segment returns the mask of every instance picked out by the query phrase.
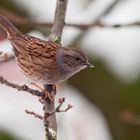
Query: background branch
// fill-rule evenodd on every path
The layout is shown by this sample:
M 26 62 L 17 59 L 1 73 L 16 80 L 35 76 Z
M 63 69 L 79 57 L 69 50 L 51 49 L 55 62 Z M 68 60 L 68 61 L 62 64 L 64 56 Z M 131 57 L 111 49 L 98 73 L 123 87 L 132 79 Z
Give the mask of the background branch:
M 111 25 L 106 24 L 100 21 L 100 18 L 104 16 L 104 15 L 108 13 L 108 9 L 104 11 L 106 12 L 104 14 L 104 12 L 96 18 L 97 19 L 92 22 L 93 23 L 85 24 L 79 24 L 69 23 L 65 23 L 65 27 L 66 26 L 77 28 L 82 30 L 86 30 L 87 29 L 96 27 L 109 28 L 116 28 L 123 27 L 136 26 L 140 26 L 140 21 L 136 21 L 129 23 L 121 24 L 119 23 Z M 6 16 L 9 20 L 15 24 L 24 25 L 34 27 L 52 27 L 53 23 L 49 22 L 38 22 L 31 19 L 19 16 L 6 9 L 0 7 L 0 14 Z M 56 32 L 57 26 L 55 26 L 54 28 L 53 26 L 52 32 L 55 32 Z M 55 33 L 56 35 L 61 36 L 61 32 L 59 30 L 59 32 L 57 31 L 57 34 Z M 109 11 L 111 10 L 110 7 L 113 8 L 114 6 L 113 7 L 111 6 L 115 4 L 113 4 L 109 7 Z M 52 36 L 51 38 L 53 39 L 56 38 Z M 57 21 L 58 22 L 56 18 L 55 21 Z M 62 31 L 62 26 L 61 29 Z M 116 5 L 116 2 L 115 3 Z

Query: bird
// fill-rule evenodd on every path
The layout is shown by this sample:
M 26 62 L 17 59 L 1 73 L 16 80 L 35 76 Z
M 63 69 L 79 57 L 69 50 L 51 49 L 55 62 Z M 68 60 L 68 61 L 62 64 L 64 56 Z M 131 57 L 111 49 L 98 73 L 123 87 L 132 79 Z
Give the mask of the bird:
M 1 15 L 0 16 L 0 26 L 7 34 L 7 38 L 10 42 L 12 46 L 12 49 L 14 53 L 17 63 L 21 70 L 28 79 L 35 82 L 39 82 L 45 84 L 55 84 L 68 79 L 75 74 L 84 69 L 88 67 L 93 68 L 91 67 L 95 67 L 88 61 L 88 57 L 80 50 L 72 47 L 68 48 L 63 47 L 62 45 L 48 40 L 48 41 L 44 40 L 25 34 L 24 34 L 17 29 L 5 16 Z

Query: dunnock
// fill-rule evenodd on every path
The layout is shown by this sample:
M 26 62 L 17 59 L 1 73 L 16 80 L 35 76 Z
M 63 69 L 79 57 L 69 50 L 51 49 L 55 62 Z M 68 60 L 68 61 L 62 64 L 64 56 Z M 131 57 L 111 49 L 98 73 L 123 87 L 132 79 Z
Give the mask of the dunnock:
M 83 69 L 87 67 L 93 67 L 93 65 L 89 63 L 87 58 L 84 53 L 80 50 L 73 48 L 65 48 L 60 45 L 55 43 L 51 41 L 46 41 L 27 35 L 22 34 L 6 17 L 2 16 L 0 16 L 0 25 L 5 32 L 6 30 L 8 40 L 11 42 L 15 56 L 19 66 L 24 74 L 30 79 L 34 81 L 39 81 L 46 84 L 54 84 L 67 79 L 76 73 Z

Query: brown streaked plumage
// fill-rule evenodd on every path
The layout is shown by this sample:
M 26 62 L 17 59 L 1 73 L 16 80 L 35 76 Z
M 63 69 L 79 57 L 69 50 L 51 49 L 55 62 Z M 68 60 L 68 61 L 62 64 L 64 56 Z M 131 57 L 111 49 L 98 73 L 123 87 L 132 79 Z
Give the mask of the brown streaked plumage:
M 44 83 L 50 84 L 54 84 L 67 79 L 76 73 L 85 68 L 88 66 L 91 67 L 92 65 L 88 63 L 88 59 L 87 58 L 83 53 L 83 52 L 74 48 L 64 48 L 60 45 L 50 41 L 46 41 L 27 35 L 22 34 L 6 17 L 0 15 L 0 26 L 5 32 L 6 30 L 8 40 L 11 42 L 15 56 L 19 66 L 24 74 L 30 79 L 34 81 L 40 81 Z

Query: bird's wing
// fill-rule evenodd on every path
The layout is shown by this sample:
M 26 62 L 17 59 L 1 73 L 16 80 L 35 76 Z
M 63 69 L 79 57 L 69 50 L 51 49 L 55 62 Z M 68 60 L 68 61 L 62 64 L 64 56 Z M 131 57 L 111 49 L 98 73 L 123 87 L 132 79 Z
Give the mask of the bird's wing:
M 56 54 L 59 47 L 59 45 L 54 43 L 50 41 L 45 41 L 34 37 L 28 36 L 30 41 L 28 41 L 28 43 L 26 47 L 26 49 L 28 56 L 32 62 L 34 62 L 45 65 L 46 63 L 50 63 L 52 62 L 52 58 L 56 59 Z

